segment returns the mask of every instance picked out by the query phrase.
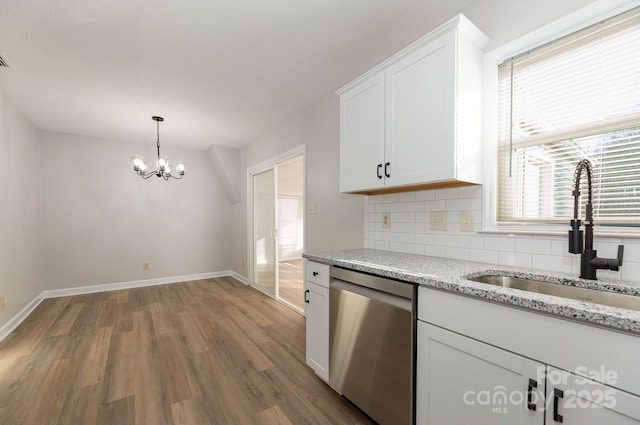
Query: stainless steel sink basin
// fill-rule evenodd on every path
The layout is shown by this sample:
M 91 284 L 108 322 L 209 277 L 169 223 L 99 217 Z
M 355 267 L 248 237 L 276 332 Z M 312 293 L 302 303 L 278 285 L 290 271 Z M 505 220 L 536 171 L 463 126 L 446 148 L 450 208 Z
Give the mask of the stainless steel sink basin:
M 589 289 L 542 281 L 494 274 L 487 274 L 469 278 L 467 280 L 532 292 L 598 304 L 640 311 L 640 296 L 629 295 L 607 291 Z

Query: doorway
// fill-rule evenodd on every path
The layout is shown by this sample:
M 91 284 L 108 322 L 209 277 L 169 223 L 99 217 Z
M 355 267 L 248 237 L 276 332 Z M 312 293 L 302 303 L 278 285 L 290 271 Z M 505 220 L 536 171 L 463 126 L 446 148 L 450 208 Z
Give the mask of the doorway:
M 302 254 L 304 247 L 304 151 L 300 150 L 249 170 L 249 180 L 251 189 L 250 226 L 250 282 L 252 286 L 273 297 L 301 313 L 304 311 L 304 280 Z

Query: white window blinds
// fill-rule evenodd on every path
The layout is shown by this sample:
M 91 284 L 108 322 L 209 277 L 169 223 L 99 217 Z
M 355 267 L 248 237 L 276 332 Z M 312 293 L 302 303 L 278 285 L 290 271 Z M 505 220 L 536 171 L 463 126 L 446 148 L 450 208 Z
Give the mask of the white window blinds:
M 505 61 L 499 65 L 499 118 L 497 220 L 501 222 L 545 222 L 564 221 L 573 215 L 572 185 L 575 167 L 581 159 L 589 159 L 593 165 L 594 191 L 594 216 L 596 223 L 640 223 L 640 8 L 636 8 Z

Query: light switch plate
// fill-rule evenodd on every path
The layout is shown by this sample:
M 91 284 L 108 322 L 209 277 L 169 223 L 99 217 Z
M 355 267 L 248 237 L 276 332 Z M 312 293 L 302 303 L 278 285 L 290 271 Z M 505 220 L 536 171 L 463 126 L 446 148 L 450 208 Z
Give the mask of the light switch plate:
M 474 215 L 473 211 L 461 211 L 460 214 L 460 231 L 463 232 L 472 232 L 475 230 L 474 227 Z
M 447 211 L 431 211 L 430 214 L 430 230 L 441 230 L 446 231 L 448 222 L 448 215 Z
M 310 201 L 308 204 L 308 213 L 311 214 L 317 214 L 317 203 L 314 201 Z

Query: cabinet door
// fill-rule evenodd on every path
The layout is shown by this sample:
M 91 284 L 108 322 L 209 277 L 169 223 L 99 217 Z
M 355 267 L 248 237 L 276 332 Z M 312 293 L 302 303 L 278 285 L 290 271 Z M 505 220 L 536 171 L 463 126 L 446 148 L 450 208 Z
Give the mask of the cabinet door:
M 384 123 L 385 119 L 384 98 L 384 74 L 379 73 L 357 85 L 347 92 L 340 96 L 340 191 L 347 192 L 380 188 L 384 186 L 383 170 L 384 162 Z
M 545 367 L 538 363 L 494 347 L 426 323 L 418 320 L 417 363 L 416 425 L 502 425 L 535 424 L 542 425 L 544 419 L 543 408 Z M 528 405 L 528 393 L 531 393 L 531 403 L 536 407 Z
M 546 424 L 599 425 L 605 424 L 626 425 L 640 425 L 640 397 L 618 390 L 606 385 L 589 380 L 568 372 L 548 367 L 547 379 Z M 604 369 L 595 372 L 605 376 L 604 381 L 616 385 L 615 370 L 608 370 Z
M 392 65 L 386 72 L 386 136 L 385 161 L 389 163 L 390 176 L 385 183 L 387 187 L 439 181 L 455 178 L 455 72 L 455 31 L 451 31 Z
M 328 382 L 329 332 L 329 289 L 306 280 L 305 300 L 306 332 L 306 362 L 324 381 Z

